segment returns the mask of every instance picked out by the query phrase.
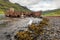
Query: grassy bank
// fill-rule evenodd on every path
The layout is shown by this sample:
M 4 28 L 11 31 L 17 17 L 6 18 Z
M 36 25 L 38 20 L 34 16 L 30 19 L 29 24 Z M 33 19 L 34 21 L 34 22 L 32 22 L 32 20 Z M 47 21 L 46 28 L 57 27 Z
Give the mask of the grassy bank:
M 56 13 L 58 14 L 52 13 L 47 13 L 49 14 L 44 14 L 41 16 L 60 16 L 60 14 Z
M 43 12 L 43 14 L 41 15 L 46 16 L 60 16 L 60 9 L 55 9 L 57 10 L 52 10 Z
M 0 10 L 0 14 L 4 14 L 4 11 Z

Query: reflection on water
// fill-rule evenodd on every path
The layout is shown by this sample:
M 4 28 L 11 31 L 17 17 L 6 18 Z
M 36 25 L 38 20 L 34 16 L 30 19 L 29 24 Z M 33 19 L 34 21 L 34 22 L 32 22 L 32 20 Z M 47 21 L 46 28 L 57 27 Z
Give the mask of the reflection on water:
M 5 15 L 4 14 L 0 14 L 0 20 L 5 19 Z

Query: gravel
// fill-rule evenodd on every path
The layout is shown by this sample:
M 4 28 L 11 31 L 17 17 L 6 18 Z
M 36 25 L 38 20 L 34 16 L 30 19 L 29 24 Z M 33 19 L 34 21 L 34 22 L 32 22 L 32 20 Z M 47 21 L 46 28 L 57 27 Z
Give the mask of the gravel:
M 18 30 L 26 30 L 26 28 L 28 26 L 28 23 L 31 23 L 32 22 L 31 20 L 33 19 L 34 21 L 33 23 L 35 23 L 35 22 L 38 23 L 39 21 L 42 21 L 42 19 L 34 18 L 32 16 L 31 18 L 28 18 L 28 17 L 23 19 L 22 18 L 7 18 L 8 21 L 10 19 L 11 20 L 11 22 L 8 22 L 7 27 L 4 27 L 2 28 L 0 27 L 0 40 L 11 40 L 11 38 L 13 38 L 14 35 L 16 31 L 17 32 Z M 44 32 L 43 35 L 40 35 L 37 39 L 39 40 L 60 40 L 60 17 L 57 17 L 57 18 L 56 17 L 48 17 L 49 20 L 49 26 L 47 26 L 43 28 Z M 37 19 L 39 20 L 37 21 Z M 10 37 L 9 35 L 11 35 Z M 9 37 L 7 37 L 8 35 Z M 14 39 L 12 39 L 12 40 L 14 40 Z M 18 20 L 17 20 L 18 19 Z M 31 22 L 30 21 L 31 21 Z
M 49 17 L 47 18 L 51 21 L 49 21 L 49 26 L 47 28 L 47 26 L 43 28 L 44 30 L 44 34 L 39 36 L 38 39 L 39 40 L 60 40 L 60 17 Z
M 13 37 L 16 33 L 17 31 L 22 30 L 26 30 L 29 24 L 30 26 L 30 23 L 37 23 L 43 20 L 39 18 L 28 17 L 26 18 L 14 18 L 12 19 L 14 20 L 10 19 L 12 21 L 8 22 L 7 27 L 2 28 L 0 31 L 0 39 L 5 40 L 10 40 L 10 39 L 14 40 Z M 10 18 L 6 19 L 9 20 L 9 19 Z M 9 36 L 9 38 L 6 37 Z M 17 19 L 18 19 L 18 20 L 17 21 Z

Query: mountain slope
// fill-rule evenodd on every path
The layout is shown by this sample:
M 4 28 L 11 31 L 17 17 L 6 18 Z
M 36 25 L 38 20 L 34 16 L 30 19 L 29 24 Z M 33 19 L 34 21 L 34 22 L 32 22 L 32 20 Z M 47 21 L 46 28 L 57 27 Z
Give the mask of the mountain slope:
M 8 9 L 8 8 L 12 7 L 17 11 L 19 11 L 26 12 L 24 11 L 31 12 L 30 10 L 24 7 L 20 6 L 21 5 L 14 3 L 16 4 L 11 3 L 7 0 L 0 0 L 0 13 Z
M 60 9 L 55 9 L 57 10 L 52 10 L 43 12 L 43 16 L 60 16 Z

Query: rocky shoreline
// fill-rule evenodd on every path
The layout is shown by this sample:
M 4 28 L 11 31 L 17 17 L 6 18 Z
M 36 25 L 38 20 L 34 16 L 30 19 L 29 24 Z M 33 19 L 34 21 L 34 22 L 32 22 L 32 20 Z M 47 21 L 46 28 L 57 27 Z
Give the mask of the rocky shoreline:
M 41 35 L 38 37 L 38 40 L 60 40 L 60 17 L 58 17 L 56 18 L 56 17 L 47 17 L 49 19 L 49 27 L 46 26 L 46 27 L 43 28 L 43 30 L 46 30 L 44 32 L 43 35 Z M 14 18 L 14 19 L 11 19 L 11 22 L 8 23 L 7 25 L 9 26 L 9 27 L 4 27 L 4 28 L 2 28 L 0 27 L 0 40 L 11 40 L 5 37 L 5 34 L 7 30 L 9 32 L 9 35 L 11 33 L 10 31 L 12 31 L 13 30 L 13 28 L 16 29 L 16 27 L 12 27 L 10 28 L 10 26 L 14 25 L 17 26 L 21 24 L 24 26 L 23 24 L 27 23 L 27 22 L 30 22 L 26 19 L 27 22 L 24 23 L 24 21 L 21 21 L 21 20 L 25 20 L 25 18 L 23 19 L 18 18 L 16 19 Z M 18 20 L 20 20 L 20 22 Z M 22 28 L 20 28 L 21 30 Z M 18 24 L 18 25 L 15 24 Z M 17 20 L 17 19 L 19 19 Z M 22 22 L 20 23 L 20 22 Z M 8 18 L 9 19 L 9 18 Z M 17 21 L 18 21 L 18 22 Z M 19 28 L 19 27 L 18 27 Z M 10 29 L 9 28 L 10 28 Z M 24 28 L 23 29 L 24 29 Z M 11 29 L 12 29 L 12 30 Z M 3 35 L 4 34 L 4 35 Z

